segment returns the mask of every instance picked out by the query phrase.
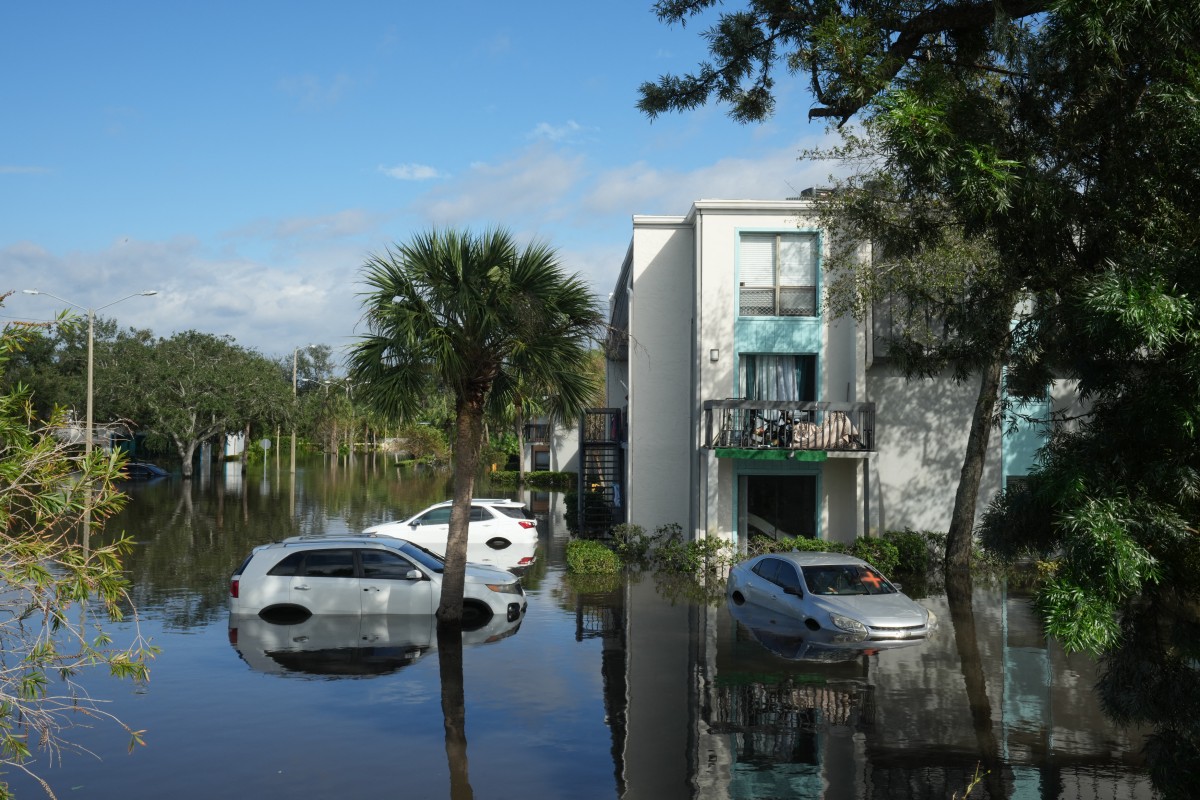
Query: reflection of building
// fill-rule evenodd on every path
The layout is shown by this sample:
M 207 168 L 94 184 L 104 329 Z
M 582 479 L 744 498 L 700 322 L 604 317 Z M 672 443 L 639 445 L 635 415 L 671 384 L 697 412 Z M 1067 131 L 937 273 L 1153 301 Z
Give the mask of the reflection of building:
M 840 660 L 825 651 L 816 661 L 784 659 L 767 650 L 733 619 L 726 608 L 664 601 L 648 577 L 632 577 L 622 596 L 580 601 L 578 631 L 603 630 L 608 643 L 602 667 L 615 759 L 624 799 L 789 797 L 852 800 L 947 798 L 964 791 L 980 763 L 992 773 L 971 792 L 971 800 L 1071 800 L 1075 798 L 1150 798 L 1149 782 L 1139 762 L 1140 736 L 1113 726 L 1102 714 L 1093 690 L 1097 666 L 1087 658 L 1066 655 L 1042 639 L 1028 599 L 1009 597 L 998 587 L 977 590 L 970 619 L 976 636 L 968 642 L 957 638 L 946 598 L 926 600 L 942 621 L 942 629 L 929 641 L 897 650 L 855 652 Z M 624 679 L 612 671 L 619 650 Z M 611 628 L 619 619 L 624 633 Z
M 978 381 L 955 382 L 948 373 L 930 381 L 907 381 L 887 357 L 886 344 L 892 331 L 890 310 L 882 305 L 862 320 L 829 317 L 823 303 L 830 240 L 811 198 L 786 201 L 696 201 L 684 216 L 634 216 L 631 242 L 611 299 L 611 333 L 606 346 L 608 407 L 623 415 L 623 499 L 626 518 L 650 531 L 664 524 L 679 524 L 693 536 L 717 536 L 743 542 L 750 534 L 806 536 L 841 541 L 893 529 L 946 530 L 953 505 L 978 387 Z M 986 458 L 976 513 L 981 513 L 1010 476 L 1026 475 L 1040 439 L 1037 430 L 995 433 Z M 1053 405 L 1071 399 L 1047 396 L 1045 404 L 1024 408 L 1036 419 L 1046 419 Z M 862 246 L 857 256 L 870 259 L 870 247 Z

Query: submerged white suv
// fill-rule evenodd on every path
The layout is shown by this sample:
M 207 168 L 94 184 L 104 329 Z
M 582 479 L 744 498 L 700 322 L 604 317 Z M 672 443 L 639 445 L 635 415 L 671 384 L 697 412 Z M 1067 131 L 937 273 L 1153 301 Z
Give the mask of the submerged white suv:
M 472 498 L 468 533 L 469 560 L 487 561 L 485 548 L 495 551 L 503 551 L 511 547 L 532 553 L 538 539 L 536 519 L 520 501 L 501 498 Z M 439 554 L 445 554 L 452 501 L 445 501 L 434 505 L 404 520 L 383 522 L 366 528 L 364 534 L 401 538 L 418 544 Z M 517 566 L 506 562 L 507 566 Z
M 255 548 L 231 578 L 229 599 L 230 613 L 270 615 L 345 614 L 433 614 L 439 606 L 444 563 L 439 556 L 413 543 L 397 539 L 360 536 L 295 537 Z M 520 618 L 528 606 L 519 578 L 509 572 L 480 564 L 468 564 L 465 578 L 463 626 L 467 628 L 480 627 L 497 615 L 511 622 Z

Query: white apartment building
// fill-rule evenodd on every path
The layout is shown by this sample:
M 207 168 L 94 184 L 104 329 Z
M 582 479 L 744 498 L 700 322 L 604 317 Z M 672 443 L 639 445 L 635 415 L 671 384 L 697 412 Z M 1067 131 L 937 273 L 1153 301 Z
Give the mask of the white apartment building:
M 653 529 L 676 522 L 694 537 L 719 537 L 741 543 L 752 533 L 807 536 L 843 542 L 896 529 L 947 530 L 978 385 L 950 380 L 908 381 L 880 354 L 880 320 L 831 319 L 821 307 L 828 233 L 821 229 L 812 199 L 776 200 L 700 200 L 684 216 L 634 216 L 632 239 L 612 297 L 607 380 L 608 404 L 622 421 L 620 485 L 609 494 L 617 507 L 615 518 Z M 1026 475 L 1040 437 L 993 432 L 977 509 L 980 514 L 1010 476 Z M 585 435 L 581 486 L 591 486 Z

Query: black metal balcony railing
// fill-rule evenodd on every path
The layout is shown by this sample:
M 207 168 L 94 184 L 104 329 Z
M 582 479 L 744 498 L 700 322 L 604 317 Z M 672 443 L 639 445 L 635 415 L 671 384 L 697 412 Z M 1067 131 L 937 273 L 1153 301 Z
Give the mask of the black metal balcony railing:
M 530 423 L 525 425 L 525 438 L 527 443 L 532 444 L 543 444 L 549 441 L 550 435 L 550 427 L 548 424 Z
M 875 447 L 875 403 L 802 402 L 725 399 L 705 401 L 703 405 L 705 417 L 705 446 L 709 448 L 818 450 L 823 451 L 873 451 Z

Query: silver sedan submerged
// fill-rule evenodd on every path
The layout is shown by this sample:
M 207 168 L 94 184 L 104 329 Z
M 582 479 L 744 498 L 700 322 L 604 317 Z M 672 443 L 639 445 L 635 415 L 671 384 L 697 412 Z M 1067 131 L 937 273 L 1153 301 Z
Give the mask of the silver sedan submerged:
M 728 585 L 729 602 L 738 606 L 748 603 L 802 623 L 809 631 L 832 630 L 842 642 L 873 641 L 881 642 L 925 639 L 937 626 L 936 615 L 903 594 L 867 562 L 852 556 L 834 553 L 794 551 L 761 555 L 734 566 L 731 570 Z

